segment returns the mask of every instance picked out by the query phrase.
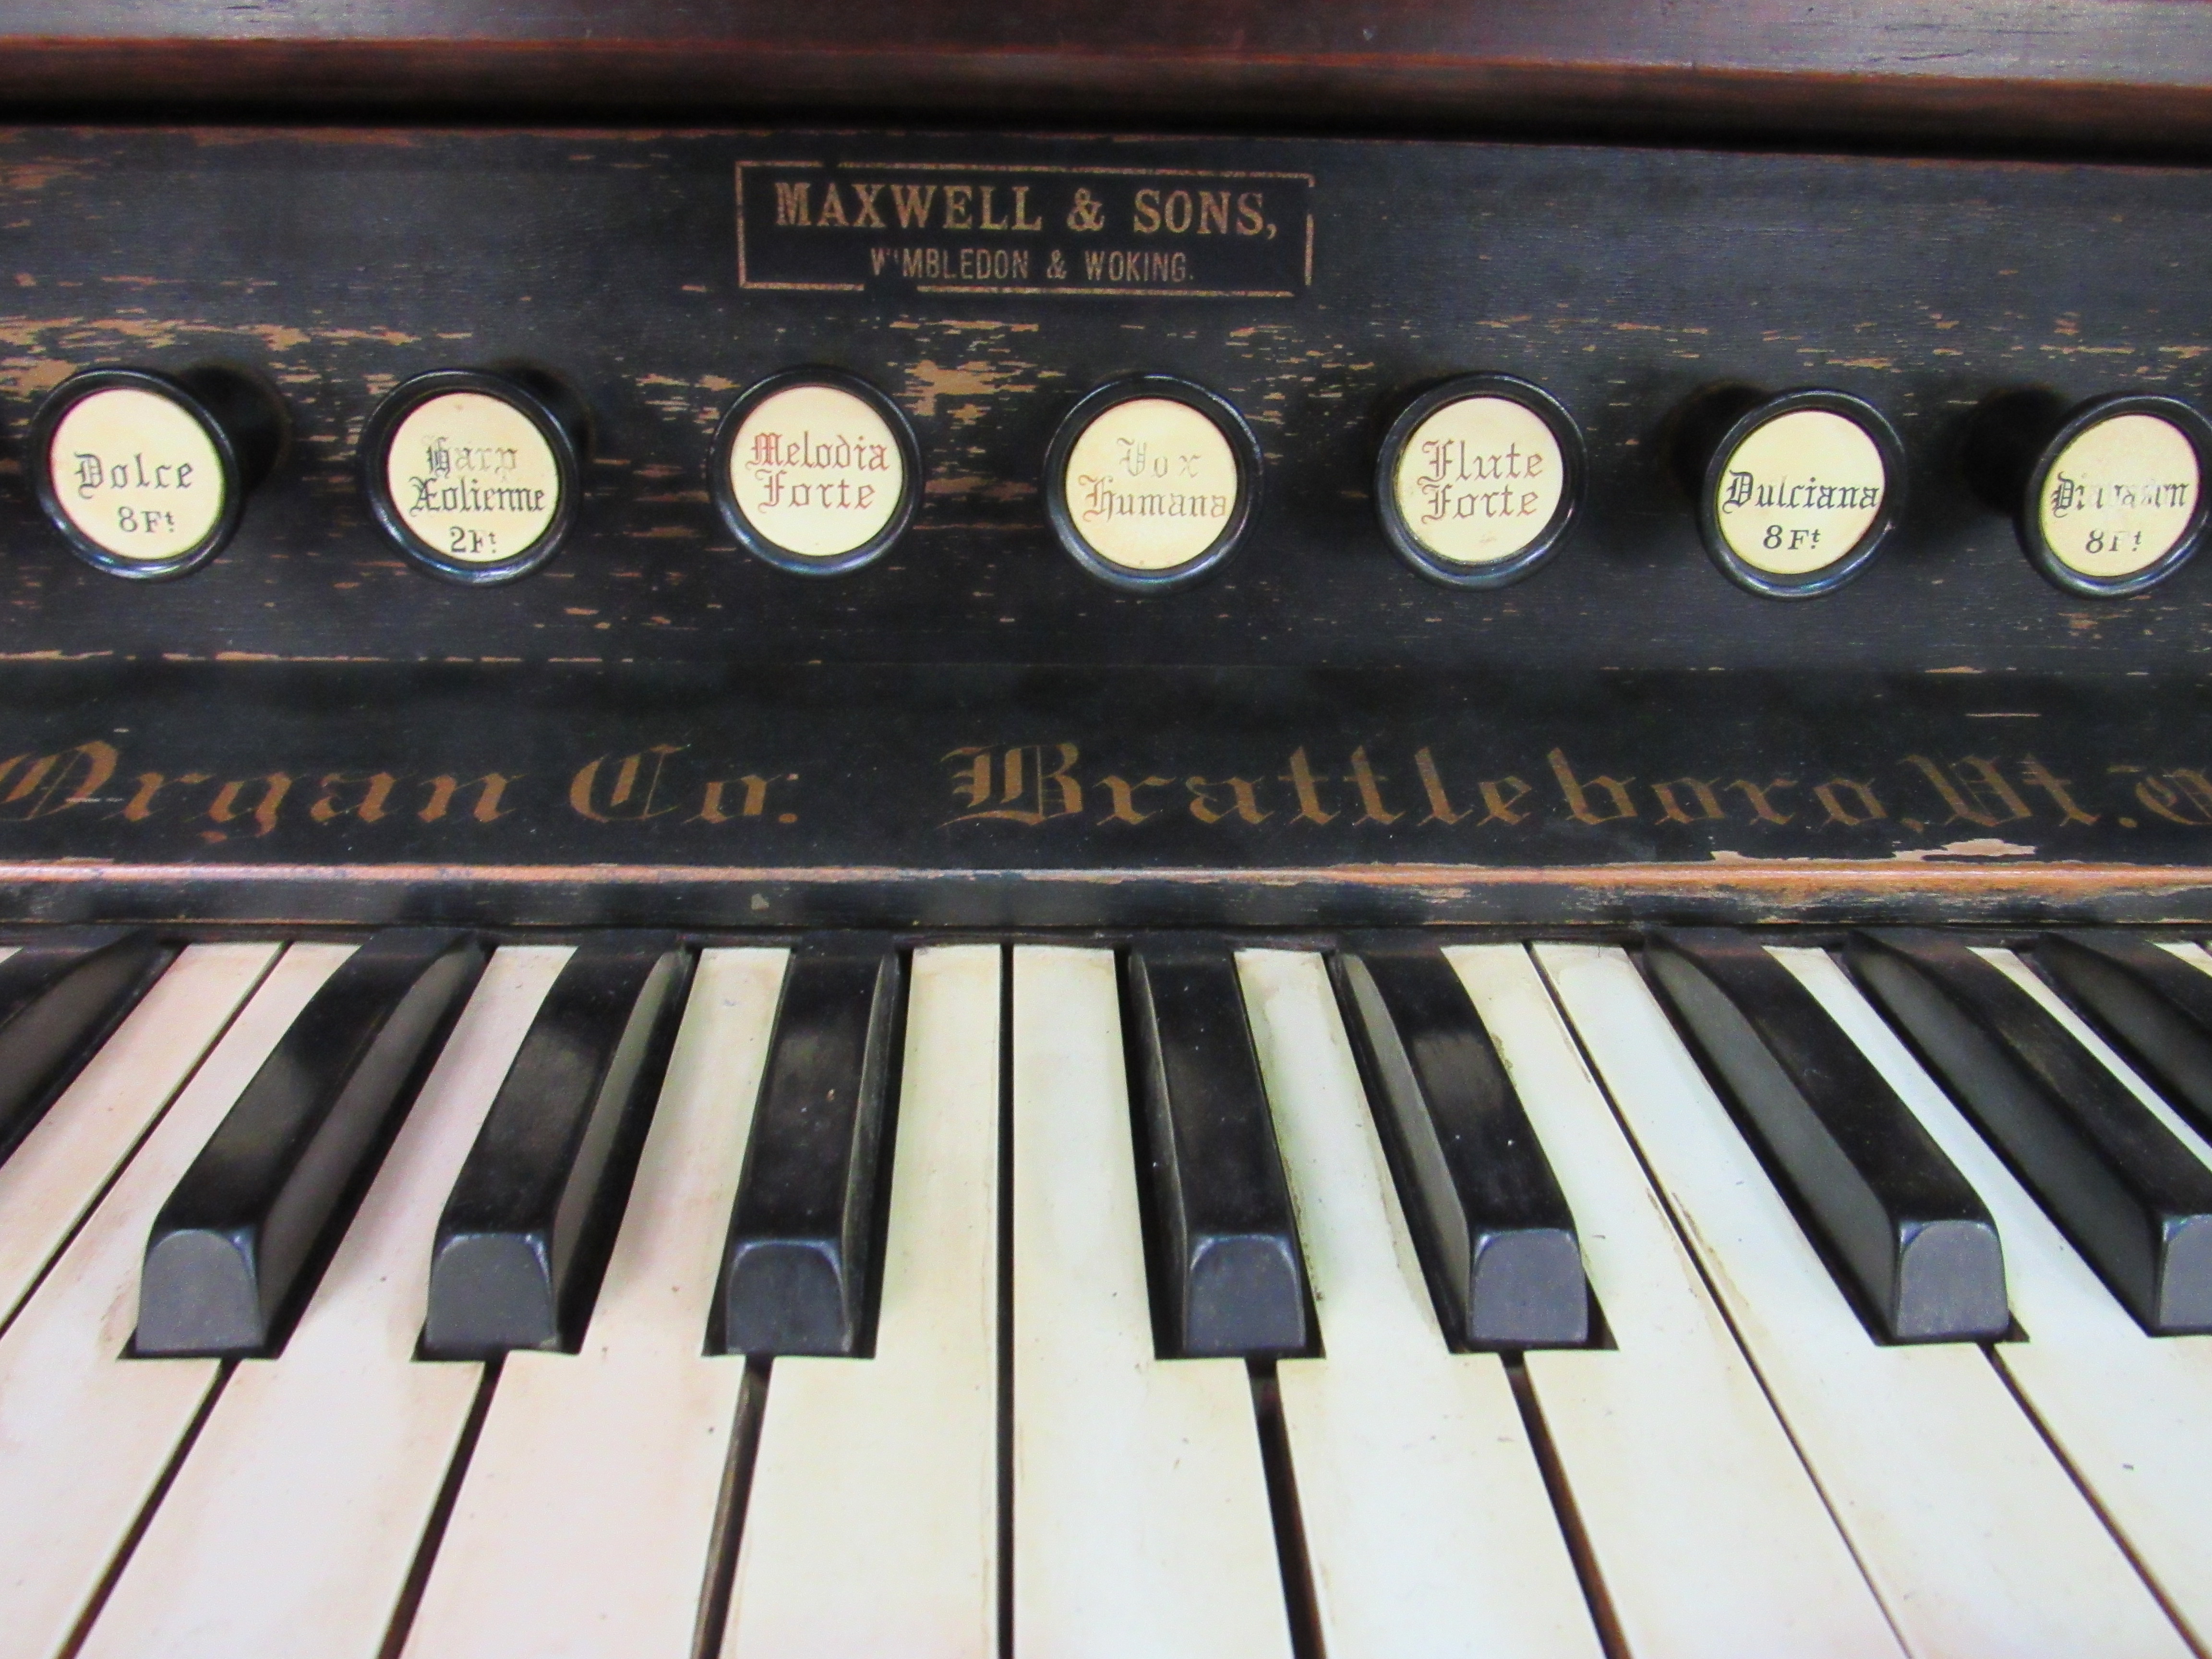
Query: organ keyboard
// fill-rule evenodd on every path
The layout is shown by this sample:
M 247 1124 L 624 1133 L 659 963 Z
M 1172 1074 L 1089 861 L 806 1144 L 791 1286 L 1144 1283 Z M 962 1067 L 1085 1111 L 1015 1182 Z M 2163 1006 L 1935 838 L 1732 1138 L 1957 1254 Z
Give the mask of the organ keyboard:
M 0 1614 L 9 1653 L 627 1654 L 989 1651 L 1010 1614 L 1018 1651 L 1151 1653 L 2188 1652 L 2212 1626 L 2204 1492 L 2212 1487 L 2211 1261 L 2171 1218 L 2114 1251 L 2111 1157 L 2173 1191 L 2212 1184 L 2201 1114 L 2147 1079 L 2126 1038 L 2047 964 L 2086 951 L 2136 952 L 2212 976 L 2196 942 L 2106 934 L 1823 936 L 1797 931 L 1583 944 L 1401 937 L 1090 945 L 811 939 L 792 944 L 505 944 L 457 991 L 455 936 L 188 945 L 109 1031 L 81 1032 L 70 1082 L 1 1166 L 0 1323 Z M 313 1224 L 304 1282 L 265 1336 L 231 1332 L 221 1302 L 146 1269 L 222 1148 L 296 1184 L 313 1168 L 346 1197 Z M 489 1168 L 613 1224 L 584 1231 L 562 1329 L 480 1327 L 465 1358 L 434 1352 L 441 1297 L 541 1306 L 526 1273 L 448 1289 L 458 1216 L 483 1218 Z M 1906 1241 L 1970 1288 L 1995 1273 L 2000 1329 L 1893 1333 L 1834 1194 L 1856 1180 L 1880 1192 L 1954 1182 L 1995 1248 Z M 1555 1196 L 1589 1331 L 1486 1334 L 1463 1310 L 1471 1227 L 1510 1295 L 1545 1279 L 1512 1260 L 1529 1180 Z M 1945 994 L 2005 993 L 2017 1018 L 1986 1036 L 1986 1072 L 2071 1073 L 2078 1086 L 2026 1108 L 1896 1012 L 1876 949 L 1911 949 Z M 1524 1174 L 1460 1163 L 1441 1188 L 1420 1146 L 1467 1135 L 1451 1067 L 1466 1042 L 1493 1051 Z M 501 1116 L 557 1048 L 583 1055 L 608 1127 L 519 1137 Z M 396 1121 L 331 1154 L 256 1103 L 314 1062 L 320 1098 L 374 1095 Z M 1191 1260 L 1194 1218 L 1245 1215 L 1272 1182 L 1290 1208 L 1237 1237 L 1289 1273 Z M 374 980 L 458 1005 L 395 1074 Z M 863 1334 L 841 1354 L 807 1273 L 740 1270 L 780 1243 L 828 1265 Z M 1822 1068 L 1866 1073 L 1897 1109 L 1814 1127 Z M 807 1188 L 857 1202 L 872 1249 L 820 1238 Z M 1786 1053 L 1765 1067 L 1699 1057 L 1729 1020 Z M 149 1352 L 145 1333 L 212 1317 L 205 1358 Z M 21 950 L 95 961 L 122 941 L 78 934 Z M 1256 1086 L 1144 1100 L 1247 1063 Z M 837 1143 L 820 1169 L 776 1148 L 807 1128 Z M 2162 1290 L 2146 1303 L 2136 1258 L 2164 1243 Z M 1407 1095 L 1381 1048 L 1402 1048 L 1430 1086 Z M 1692 994 L 1661 963 L 1727 963 Z M 2002 1111 L 2048 1114 L 2027 1152 Z M 1923 1281 L 1906 1300 L 1989 1314 Z
M 0 1659 L 927 1656 L 957 1659 L 2212 1654 L 2212 734 L 2207 33 L 2191 9 L 2147 0 L 2008 0 L 1771 16 L 1650 0 L 1511 8 L 1043 0 L 1025 8 L 686 3 L 82 7 L 1 0 L 0 307 Z

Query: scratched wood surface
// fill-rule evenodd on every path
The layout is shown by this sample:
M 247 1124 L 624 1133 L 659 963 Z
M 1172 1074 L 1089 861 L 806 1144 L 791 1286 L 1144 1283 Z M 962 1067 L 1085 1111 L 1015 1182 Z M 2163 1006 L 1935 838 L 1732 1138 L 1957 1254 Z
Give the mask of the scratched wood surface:
M 2202 687 L 2110 677 L 1563 674 L 1518 684 L 1509 676 L 1272 670 L 141 664 L 0 665 L 0 917 L 464 921 L 510 925 L 1021 927 L 1199 924 L 1295 928 L 1451 921 L 1551 925 L 1655 920 L 2212 920 L 2212 702 Z
M 477 132 L 27 130 L 0 139 L 0 652 L 205 656 L 1230 664 L 2194 672 L 2212 640 L 2212 559 L 2143 598 L 2103 604 L 2064 596 L 2031 573 L 2006 522 L 1972 500 L 1954 464 L 1964 416 L 1994 389 L 2044 384 L 2069 398 L 2122 388 L 2203 398 L 2212 374 L 2211 179 L 2199 171 L 1486 144 Z M 735 162 L 771 156 L 1265 169 L 1312 175 L 1312 285 L 1296 299 L 771 293 L 737 287 Z M 283 389 L 298 439 L 229 552 L 185 581 L 131 587 L 79 567 L 34 517 L 19 449 L 35 400 L 72 369 L 116 362 L 175 368 L 212 358 L 252 364 Z M 448 589 L 401 566 L 371 526 L 356 486 L 355 440 L 380 392 L 419 369 L 523 359 L 568 376 L 593 406 L 600 435 L 578 536 L 543 574 L 492 591 Z M 1667 418 L 1692 392 L 1718 380 L 1837 386 L 1874 401 L 1905 436 L 1911 497 L 1897 541 L 1858 581 L 1818 601 L 1780 605 L 1739 592 L 1715 574 L 1661 457 Z M 1183 373 L 1230 398 L 1258 429 L 1269 464 L 1255 534 L 1219 579 L 1182 594 L 1130 599 L 1101 589 L 1056 550 L 1044 526 L 1037 477 L 1053 425 L 1093 385 L 1147 368 Z M 1559 559 L 1525 583 L 1486 594 L 1434 588 L 1392 557 L 1375 523 L 1368 483 L 1379 426 L 1415 387 L 1468 369 L 1510 370 L 1547 386 L 1582 422 L 1591 452 L 1587 514 Z M 765 373 L 809 361 L 839 365 L 882 385 L 915 422 L 928 477 L 916 529 L 881 565 L 836 581 L 795 579 L 738 554 L 704 497 L 709 433 L 738 390 Z
M 1845 7 L 1783 0 L 1478 0 L 1444 5 L 1431 0 L 1036 0 L 1013 9 L 986 0 L 852 0 L 833 8 L 774 0 L 0 0 L 0 92 L 15 107 L 290 111 L 320 119 L 335 108 L 415 112 L 683 110 L 725 120 L 799 111 L 1110 124 L 1342 125 L 1362 129 L 1807 137 L 2197 149 L 2212 141 L 2212 24 L 2203 4 L 2163 0 L 1866 0 Z
M 2047 586 L 1955 469 L 1965 416 L 1993 390 L 2212 392 L 2212 287 L 2200 264 L 2212 194 L 2197 170 L 1526 144 L 712 132 L 232 129 L 20 129 L 0 135 L 0 915 L 993 925 L 1845 916 L 2211 919 L 2212 720 L 2202 703 L 2212 559 L 2142 598 L 2097 603 Z M 1286 237 L 1311 213 L 1311 264 L 1247 264 L 1289 297 L 766 289 L 739 285 L 738 166 L 931 164 L 948 183 L 1008 167 L 1266 175 Z M 222 557 L 178 583 L 122 584 L 71 559 L 32 507 L 21 446 L 39 398 L 78 368 L 243 363 L 283 389 L 295 441 Z M 379 395 L 419 370 L 519 360 L 563 374 L 592 404 L 598 436 L 577 536 L 547 569 L 506 587 L 464 591 L 414 573 L 380 541 L 361 500 L 354 447 Z M 1759 599 L 1713 570 L 1662 457 L 1670 412 L 1715 381 L 1852 391 L 1897 424 L 1911 469 L 1902 530 L 1863 578 L 1817 601 Z M 1109 592 L 1060 553 L 1044 525 L 1037 471 L 1055 422 L 1091 386 L 1142 369 L 1188 374 L 1245 411 L 1268 459 L 1255 534 L 1217 580 L 1159 599 Z M 1441 376 L 1485 368 L 1527 375 L 1565 402 L 1589 441 L 1586 515 L 1548 568 L 1495 593 L 1436 588 L 1389 553 L 1368 499 L 1375 441 L 1400 400 Z M 880 565 L 835 581 L 794 579 L 738 553 L 708 506 L 702 469 L 714 422 L 755 378 L 810 361 L 866 376 L 895 398 L 921 436 L 927 488 L 915 529 Z

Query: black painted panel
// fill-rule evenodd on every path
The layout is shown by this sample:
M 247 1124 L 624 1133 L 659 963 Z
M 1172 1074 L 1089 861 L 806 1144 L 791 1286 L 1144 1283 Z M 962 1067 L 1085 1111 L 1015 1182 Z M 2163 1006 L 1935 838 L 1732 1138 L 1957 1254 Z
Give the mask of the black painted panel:
M 266 370 L 292 404 L 298 442 L 216 565 L 173 586 L 125 586 L 79 566 L 33 515 L 27 478 L 0 476 L 0 650 L 348 657 L 1348 665 L 1867 669 L 2194 670 L 2212 633 L 2212 569 L 2201 563 L 2150 596 L 2103 604 L 2063 596 L 2030 571 L 2006 523 L 1974 503 L 1952 465 L 1963 416 L 1994 388 L 2045 383 L 2068 399 L 2120 388 L 2203 395 L 2212 299 L 2198 255 L 2212 218 L 2208 176 L 2197 171 L 1500 144 L 649 133 L 228 131 L 24 130 L 0 138 L 0 456 L 15 464 L 36 395 L 70 368 L 119 360 L 173 368 L 216 357 Z M 740 158 L 947 163 L 1310 173 L 1311 285 L 1290 299 L 740 289 L 734 168 Z M 451 590 L 407 568 L 377 540 L 356 488 L 352 443 L 380 391 L 420 369 L 517 357 L 568 375 L 598 410 L 599 447 L 578 538 L 542 574 L 495 592 Z M 1897 541 L 1858 581 L 1818 601 L 1776 603 L 1735 589 L 1711 568 L 1660 454 L 1667 415 L 1696 388 L 1725 379 L 1772 389 L 1819 381 L 1867 398 L 1894 420 L 1911 457 L 1911 501 Z M 1091 386 L 1143 368 L 1183 372 L 1239 404 L 1268 451 L 1269 480 L 1255 538 L 1218 579 L 1179 596 L 1128 598 L 1096 586 L 1053 547 L 1036 486 L 1054 422 Z M 1493 592 L 1446 592 L 1419 579 L 1387 551 L 1369 501 L 1372 444 L 1395 403 L 1426 380 L 1468 369 L 1504 369 L 1544 384 L 1571 409 L 1590 441 L 1590 506 L 1569 548 L 1527 583 Z M 865 574 L 817 583 L 774 571 L 735 551 L 706 501 L 702 468 L 716 415 L 754 377 L 809 360 L 837 364 L 882 383 L 914 419 L 930 469 L 925 508 L 906 544 Z M 1114 223 L 1096 234 L 1117 248 L 1166 248 Z

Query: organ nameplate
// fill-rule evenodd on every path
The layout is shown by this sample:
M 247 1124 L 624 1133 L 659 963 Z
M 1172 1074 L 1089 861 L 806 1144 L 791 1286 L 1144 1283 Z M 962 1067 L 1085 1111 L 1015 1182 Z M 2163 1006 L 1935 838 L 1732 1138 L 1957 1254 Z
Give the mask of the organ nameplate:
M 1526 549 L 1547 527 L 1560 501 L 1566 471 L 1559 445 L 1547 425 L 1525 405 L 1503 398 L 1474 396 L 1436 410 L 1416 428 L 1399 456 L 1394 480 L 1398 509 L 1408 528 L 1430 552 L 1458 563 L 1483 564 L 1510 558 Z
M 1082 431 L 1067 453 L 1061 480 L 1070 520 L 1081 540 L 1101 561 L 1125 570 L 1143 573 L 1168 572 L 1200 558 L 1222 538 L 1239 510 L 1242 488 L 1235 454 L 1221 430 L 1206 414 L 1186 402 L 1165 397 L 1139 397 L 1103 409 Z
M 1880 518 L 1888 489 L 1887 470 L 1877 444 L 1860 423 L 1829 409 L 1802 408 L 1783 413 L 1752 429 L 1722 462 L 1712 509 L 1721 536 L 1734 556 L 1759 571 L 1785 577 L 1802 576 L 1825 569 L 1851 554 Z
M 2172 554 L 2189 534 L 2197 514 L 2202 484 L 2197 447 L 2174 423 L 2156 415 L 2132 411 L 2087 424 L 2064 444 L 2045 472 L 2035 510 L 2042 538 L 2053 557 L 2072 571 L 2102 582 L 2122 580 L 2147 570 Z
M 732 531 L 750 551 L 780 568 L 811 574 L 833 574 L 860 567 L 888 550 L 910 519 L 918 487 L 919 459 L 909 430 L 896 408 L 872 386 L 829 370 L 794 370 L 756 386 L 732 408 L 718 434 L 710 475 L 717 505 Z
M 562 504 L 562 471 L 550 442 L 532 419 L 507 400 L 477 391 L 458 391 L 429 397 L 406 413 L 392 434 L 385 460 L 386 483 L 394 512 L 409 532 L 442 556 L 468 564 L 492 565 L 526 555 L 546 534 Z
M 227 501 L 224 465 L 214 441 L 198 416 L 170 398 L 140 386 L 112 386 L 89 392 L 70 406 L 56 425 L 46 454 L 52 498 L 80 535 L 110 556 L 135 562 L 169 562 L 186 556 L 214 534 L 223 516 Z

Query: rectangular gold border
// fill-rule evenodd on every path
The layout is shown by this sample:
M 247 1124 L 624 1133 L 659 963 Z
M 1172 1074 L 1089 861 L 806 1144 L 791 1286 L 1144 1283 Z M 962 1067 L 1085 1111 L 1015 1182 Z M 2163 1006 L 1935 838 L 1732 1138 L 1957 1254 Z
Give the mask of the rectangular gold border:
M 1174 299 L 1297 299 L 1313 285 L 1316 216 L 1310 200 L 1304 212 L 1304 289 L 1175 289 L 1036 286 L 1009 287 L 954 284 L 917 284 L 912 292 L 936 295 L 1120 297 Z M 1297 180 L 1310 190 L 1317 188 L 1316 174 L 1280 171 L 957 162 L 869 162 L 860 164 L 878 170 L 990 172 L 1172 178 L 1176 177 Z M 753 281 L 749 275 L 743 179 L 746 168 L 830 170 L 832 164 L 820 160 L 736 162 L 735 166 L 735 210 L 739 291 L 869 293 L 868 283 Z

